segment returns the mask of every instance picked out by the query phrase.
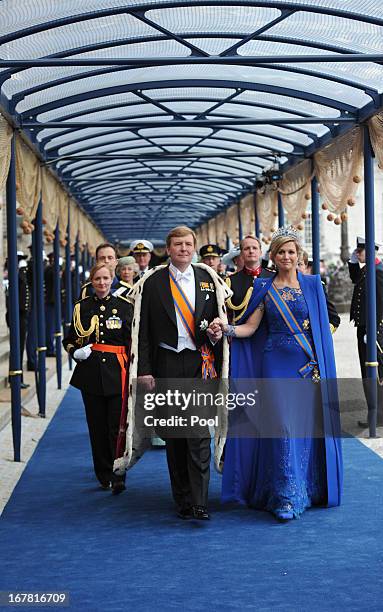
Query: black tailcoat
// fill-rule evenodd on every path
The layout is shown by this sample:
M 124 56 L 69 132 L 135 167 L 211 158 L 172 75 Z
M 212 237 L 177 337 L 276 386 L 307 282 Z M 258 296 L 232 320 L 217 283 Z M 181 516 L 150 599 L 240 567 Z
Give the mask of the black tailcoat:
M 143 287 L 139 340 L 139 353 L 138 376 L 150 374 L 156 377 L 158 348 L 160 343 L 164 343 L 176 349 L 178 341 L 178 333 L 175 309 L 170 286 L 169 273 L 169 267 L 160 269 L 147 279 Z M 193 266 L 195 281 L 195 339 L 197 350 L 205 343 L 211 346 L 210 341 L 206 333 L 206 327 L 218 314 L 215 286 L 209 273 L 202 269 Z M 216 364 L 216 369 L 220 367 L 222 343 L 218 343 L 214 349 Z

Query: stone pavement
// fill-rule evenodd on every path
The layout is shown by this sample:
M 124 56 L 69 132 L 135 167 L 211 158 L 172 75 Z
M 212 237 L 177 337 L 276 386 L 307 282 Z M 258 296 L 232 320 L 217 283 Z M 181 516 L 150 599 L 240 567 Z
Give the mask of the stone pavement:
M 65 363 L 63 370 L 62 391 L 56 390 L 56 378 L 52 377 L 49 381 L 47 387 L 47 399 L 46 418 L 42 419 L 38 417 L 22 417 L 22 435 L 21 462 L 17 463 L 13 461 L 12 431 L 10 422 L 0 432 L 0 515 L 4 508 L 16 484 L 61 401 L 67 389 L 71 375 Z M 334 341 L 338 378 L 351 379 L 360 378 L 355 329 L 349 322 L 347 314 L 343 314 L 341 326 L 335 334 Z M 360 438 L 362 442 L 383 457 L 383 437 L 368 439 L 368 431 L 362 431 L 356 427 L 357 419 L 366 419 L 366 408 L 361 392 L 358 396 L 352 400 L 352 410 L 342 416 L 342 425 L 346 431 Z M 35 396 L 24 406 L 32 413 L 36 415 L 38 411 L 37 400 Z M 383 436 L 383 428 L 378 428 L 378 435 Z

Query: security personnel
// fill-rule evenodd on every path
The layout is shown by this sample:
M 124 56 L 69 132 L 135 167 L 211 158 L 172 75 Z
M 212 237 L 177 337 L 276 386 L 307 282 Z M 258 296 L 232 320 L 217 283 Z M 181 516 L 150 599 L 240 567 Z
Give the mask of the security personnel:
M 19 272 L 18 273 L 19 312 L 20 359 L 21 369 L 23 369 L 23 360 L 27 329 L 28 317 L 31 307 L 31 293 L 29 287 L 27 276 L 27 266 L 26 257 L 22 251 L 17 251 Z M 9 313 L 8 294 L 6 294 L 6 322 L 9 327 Z M 25 389 L 31 386 L 23 381 L 23 376 L 21 376 L 21 388 Z
M 110 243 L 101 243 L 96 249 L 96 264 L 103 263 L 107 265 L 112 270 L 113 279 L 111 289 L 113 295 L 127 297 L 128 294 L 131 288 L 127 283 L 118 278 L 115 274 L 116 267 L 118 262 L 118 256 L 115 247 Z M 92 282 L 88 281 L 81 287 L 80 297 L 82 298 L 93 294 Z
M 240 254 L 242 257 L 244 265 L 242 269 L 226 278 L 226 282 L 233 292 L 233 296 L 227 301 L 228 313 L 229 320 L 235 324 L 241 317 L 245 311 L 249 302 L 253 288 L 254 278 L 261 276 L 268 277 L 274 273 L 262 268 L 261 261 L 262 252 L 261 249 L 261 244 L 258 238 L 254 236 L 249 235 L 240 240 Z
M 206 244 L 201 247 L 199 251 L 200 258 L 202 263 L 211 267 L 214 271 L 218 273 L 218 268 L 221 258 L 221 251 L 219 245 L 211 244 Z
M 126 391 L 125 383 L 131 334 L 131 326 L 133 315 L 132 305 L 122 296 L 115 296 L 110 292 L 112 281 L 112 270 L 104 264 L 95 264 L 90 273 L 90 280 L 94 293 L 81 299 L 76 303 L 69 332 L 63 343 L 65 349 L 77 363 L 70 384 L 81 390 L 85 408 L 92 450 L 94 469 L 102 488 L 107 489 L 112 485 L 112 493 L 117 494 L 125 489 L 124 477 L 113 475 L 113 464 L 115 457 L 122 409 Z
M 351 303 L 350 316 L 350 320 L 354 322 L 357 332 L 358 350 L 361 374 L 363 381 L 364 391 L 367 403 L 369 406 L 369 398 L 366 368 L 366 344 L 365 340 L 366 332 L 366 321 L 367 317 L 366 308 L 366 295 L 367 291 L 366 280 L 366 266 L 361 267 L 361 264 L 365 264 L 366 259 L 365 246 L 365 239 L 362 237 L 357 237 L 357 245 L 351 256 L 350 261 L 348 262 L 350 278 L 354 285 L 354 289 Z M 380 259 L 376 257 L 375 261 L 376 277 L 376 306 L 377 328 L 378 359 L 380 363 L 378 370 L 378 375 L 381 380 L 383 379 L 383 354 L 381 349 L 383 349 L 383 265 Z M 383 387 L 378 384 L 378 424 L 383 426 Z M 363 428 L 368 427 L 368 422 L 358 421 L 358 425 Z M 379 249 L 379 245 L 375 244 L 376 253 Z
M 130 250 L 136 261 L 139 267 L 138 277 L 134 280 L 137 281 L 149 270 L 149 265 L 151 258 L 151 254 L 154 248 L 152 243 L 147 240 L 134 240 L 130 246 Z

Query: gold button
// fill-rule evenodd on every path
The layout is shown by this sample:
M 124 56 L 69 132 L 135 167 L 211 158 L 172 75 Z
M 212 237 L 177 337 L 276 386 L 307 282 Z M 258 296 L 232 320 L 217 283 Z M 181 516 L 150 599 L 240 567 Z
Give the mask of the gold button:
M 100 308 L 101 311 L 105 311 L 105 306 L 103 305 L 101 305 Z
M 102 362 L 106 362 L 106 359 L 104 358 L 103 357 Z
M 101 343 L 105 343 L 105 341 L 103 340 L 101 340 Z
M 102 335 L 105 333 L 102 331 L 99 333 Z
M 100 318 L 103 318 L 104 315 L 102 314 L 98 316 L 100 316 Z
M 100 323 L 100 326 L 103 326 L 103 323 Z

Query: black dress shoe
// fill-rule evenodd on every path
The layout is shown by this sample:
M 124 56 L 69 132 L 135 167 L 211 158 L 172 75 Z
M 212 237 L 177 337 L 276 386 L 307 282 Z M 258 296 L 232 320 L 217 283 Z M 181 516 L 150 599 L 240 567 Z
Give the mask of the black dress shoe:
M 194 506 L 193 509 L 193 515 L 194 519 L 201 520 L 210 520 L 210 516 L 208 512 L 207 508 L 206 508 L 202 506 Z
M 180 519 L 187 520 L 191 519 L 193 516 L 193 509 L 190 507 L 186 508 L 184 508 L 180 509 L 177 513 L 177 515 Z
M 123 492 L 126 488 L 125 483 L 122 481 L 117 481 L 112 483 L 112 494 L 114 495 L 118 495 Z
M 22 389 L 26 389 L 30 387 L 30 385 L 26 383 L 22 382 L 21 381 L 20 388 Z
M 111 483 L 108 481 L 100 481 L 100 485 L 101 489 L 105 490 L 109 490 L 111 486 Z

